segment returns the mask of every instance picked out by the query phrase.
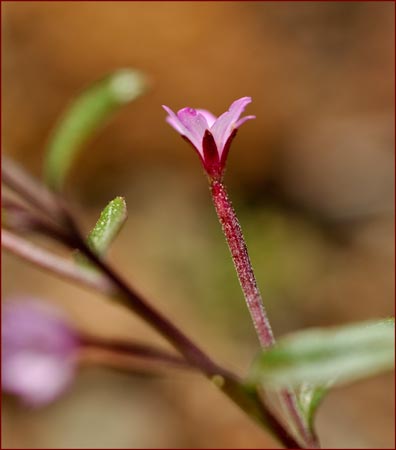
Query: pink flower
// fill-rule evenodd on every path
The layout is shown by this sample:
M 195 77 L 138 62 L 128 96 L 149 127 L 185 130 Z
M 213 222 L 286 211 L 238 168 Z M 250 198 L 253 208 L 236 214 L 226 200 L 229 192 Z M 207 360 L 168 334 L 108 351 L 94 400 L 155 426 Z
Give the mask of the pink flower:
M 233 102 L 228 110 L 217 118 L 211 112 L 201 109 L 195 109 L 187 107 L 180 110 L 176 114 L 168 107 L 163 104 L 163 107 L 168 114 L 167 122 L 189 142 L 191 143 L 196 150 L 208 175 L 213 179 L 221 179 L 225 166 L 226 160 L 231 143 L 236 134 L 238 128 L 246 121 L 256 117 L 251 115 L 240 118 L 245 108 L 251 101 L 251 97 L 243 97 Z
M 33 406 L 42 406 L 56 399 L 73 381 L 75 373 L 79 343 L 77 335 L 69 326 L 59 314 L 57 309 L 31 299 L 20 299 L 4 302 L 2 309 L 2 390 L 17 395 L 27 404 Z

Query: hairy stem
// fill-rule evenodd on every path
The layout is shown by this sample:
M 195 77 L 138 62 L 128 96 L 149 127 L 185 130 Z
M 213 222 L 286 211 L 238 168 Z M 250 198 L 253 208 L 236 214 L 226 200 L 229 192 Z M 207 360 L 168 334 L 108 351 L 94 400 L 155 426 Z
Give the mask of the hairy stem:
M 215 208 L 225 236 L 231 253 L 240 284 L 255 328 L 261 345 L 265 348 L 272 346 L 275 342 L 272 330 L 264 308 L 261 295 L 259 291 L 239 222 L 229 199 L 224 185 L 218 181 L 214 181 L 211 185 L 211 192 Z
M 237 274 L 260 344 L 264 348 L 268 348 L 276 342 L 264 307 L 262 298 L 259 290 L 240 225 L 233 207 L 230 201 L 225 187 L 221 181 L 213 180 L 210 185 L 213 203 L 229 247 Z M 298 432 L 308 447 L 318 447 L 316 440 L 311 434 L 305 421 L 298 408 L 296 397 L 292 391 L 285 389 L 280 392 L 280 399 L 284 408 L 293 422 Z

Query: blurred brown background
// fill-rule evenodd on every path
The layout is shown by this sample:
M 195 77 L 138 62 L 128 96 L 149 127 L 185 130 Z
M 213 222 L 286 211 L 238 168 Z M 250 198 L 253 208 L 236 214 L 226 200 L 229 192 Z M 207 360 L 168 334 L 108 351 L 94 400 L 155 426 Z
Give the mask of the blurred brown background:
M 164 121 L 163 103 L 177 110 L 183 106 L 204 107 L 219 115 L 237 98 L 248 94 L 254 98 L 247 112 L 258 117 L 242 128 L 230 152 L 227 180 L 248 243 L 258 279 L 276 335 L 311 326 L 329 325 L 393 315 L 394 291 L 394 3 L 371 2 L 2 2 L 3 145 L 6 152 L 39 177 L 46 141 L 55 122 L 70 100 L 86 85 L 119 67 L 135 67 L 149 74 L 151 91 L 124 109 L 89 142 L 69 178 L 67 194 L 79 207 L 82 222 L 89 230 L 104 204 L 116 195 L 125 195 L 130 217 L 109 258 L 132 283 L 224 364 L 243 373 L 258 348 L 228 253 L 213 212 L 202 171 L 193 152 Z M 278 445 L 200 377 L 176 373 L 162 379 L 132 377 L 102 369 L 87 368 L 81 373 L 71 392 L 52 406 L 36 412 L 27 410 L 6 397 L 3 412 L 3 448 L 141 447 L 260 448 Z M 389 374 L 334 391 L 326 398 L 317 418 L 324 448 L 394 448 L 394 378 Z M 106 335 L 155 341 L 159 340 L 136 319 L 94 294 L 72 287 L 5 254 L 3 258 L 3 295 L 30 293 L 62 305 L 81 328 Z

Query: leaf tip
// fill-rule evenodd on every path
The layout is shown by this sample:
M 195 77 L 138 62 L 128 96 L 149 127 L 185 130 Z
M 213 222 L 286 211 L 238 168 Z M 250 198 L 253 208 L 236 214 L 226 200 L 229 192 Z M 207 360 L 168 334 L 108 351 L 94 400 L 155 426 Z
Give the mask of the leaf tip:
M 141 72 L 137 70 L 125 68 L 119 70 L 112 75 L 110 81 L 110 89 L 114 97 L 120 104 L 127 103 L 145 92 L 148 87 L 147 77 Z

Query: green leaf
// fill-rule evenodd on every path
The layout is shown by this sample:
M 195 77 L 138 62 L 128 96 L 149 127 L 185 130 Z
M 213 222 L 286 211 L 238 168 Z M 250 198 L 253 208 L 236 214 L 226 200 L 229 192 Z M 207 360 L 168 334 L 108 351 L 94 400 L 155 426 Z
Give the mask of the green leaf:
M 310 383 L 304 383 L 300 386 L 297 397 L 299 408 L 303 415 L 307 423 L 311 433 L 315 434 L 314 426 L 314 422 L 315 414 L 324 397 L 329 390 L 332 384 L 331 382 L 326 384 L 314 385 Z
M 107 206 L 103 209 L 95 226 L 88 236 L 87 239 L 87 243 L 91 250 L 99 256 L 104 256 L 104 255 L 120 231 L 127 218 L 127 210 L 126 203 L 123 197 L 117 197 L 109 202 Z M 73 255 L 75 262 L 81 266 L 93 270 L 97 270 L 86 257 L 80 251 L 76 250 Z
M 54 131 L 47 147 L 47 152 L 44 164 L 44 177 L 48 186 L 54 190 L 60 190 L 72 164 L 85 141 L 116 111 L 123 105 L 128 103 L 140 96 L 146 89 L 146 80 L 142 73 L 129 69 L 122 69 L 93 84 L 80 95 L 70 106 L 64 114 Z
M 123 197 L 117 197 L 109 202 L 107 206 L 103 209 L 95 226 L 88 236 L 87 241 L 88 244 L 91 249 L 100 256 L 104 255 L 110 245 L 118 234 L 121 228 L 125 222 L 127 217 L 127 210 L 126 203 Z
M 248 382 L 252 386 L 262 385 L 267 388 L 295 387 L 297 391 L 297 398 L 299 407 L 312 434 L 315 435 L 314 420 L 316 412 L 324 397 L 332 386 L 347 383 L 392 369 L 394 365 L 394 318 L 381 321 L 370 321 L 346 326 L 323 329 L 318 328 L 295 333 L 280 340 L 273 348 L 261 352 L 252 364 Z
M 393 369 L 394 363 L 394 318 L 383 321 L 371 321 L 328 329 L 313 329 L 296 333 L 280 340 L 274 348 L 260 353 L 253 363 L 249 379 L 254 383 L 262 383 L 267 387 L 275 387 L 292 385 L 298 386 L 305 382 L 316 384 L 326 384 L 331 382 L 337 385 L 343 384 Z M 312 394 L 315 402 L 315 395 Z

